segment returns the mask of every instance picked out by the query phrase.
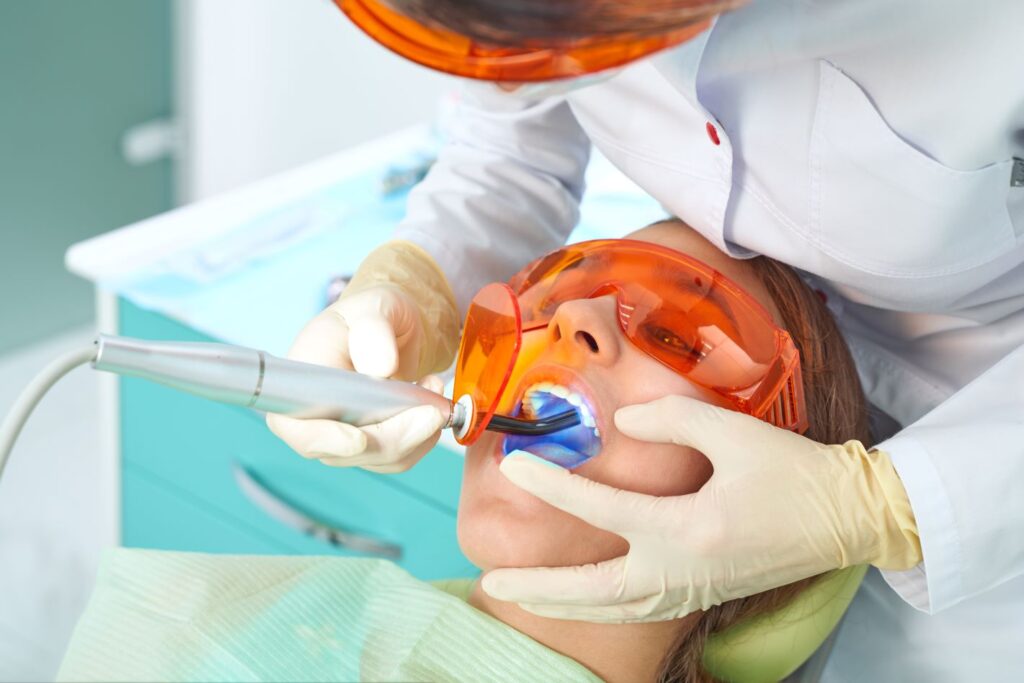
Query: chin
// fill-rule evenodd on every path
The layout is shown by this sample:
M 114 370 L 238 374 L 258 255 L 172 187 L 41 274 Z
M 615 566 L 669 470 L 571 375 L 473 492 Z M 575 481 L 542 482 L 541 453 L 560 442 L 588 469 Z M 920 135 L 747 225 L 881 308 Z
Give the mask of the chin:
M 485 571 L 499 568 L 572 566 L 597 562 L 622 555 L 629 549 L 626 541 L 615 534 L 593 527 L 579 518 L 553 507 L 514 485 L 499 472 L 500 440 L 489 434 L 467 450 L 461 496 L 458 511 L 458 540 L 463 553 L 475 566 Z
M 571 566 L 596 562 L 620 556 L 628 550 L 627 542 L 617 535 L 592 527 L 581 520 L 533 499 L 538 504 L 528 506 L 500 500 L 478 501 L 460 510 L 458 521 L 458 541 L 463 552 L 472 563 L 483 571 L 500 568 Z
M 459 510 L 457 529 L 458 539 L 461 550 L 474 565 L 484 571 L 505 567 L 543 566 L 553 558 L 553 554 L 545 549 L 547 534 L 538 535 L 537 531 L 542 520 L 523 511 L 521 507 L 506 501 L 478 501 Z

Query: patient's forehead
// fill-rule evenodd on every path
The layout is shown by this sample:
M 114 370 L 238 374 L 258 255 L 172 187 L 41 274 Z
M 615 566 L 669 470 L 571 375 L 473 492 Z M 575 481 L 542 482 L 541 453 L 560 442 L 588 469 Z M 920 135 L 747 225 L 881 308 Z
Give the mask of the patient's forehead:
M 774 301 L 760 278 L 755 274 L 747 261 L 730 257 L 692 228 L 679 221 L 671 220 L 650 225 L 625 236 L 629 239 L 650 242 L 673 249 L 705 263 L 739 285 L 769 311 L 776 322 L 780 322 L 780 315 Z

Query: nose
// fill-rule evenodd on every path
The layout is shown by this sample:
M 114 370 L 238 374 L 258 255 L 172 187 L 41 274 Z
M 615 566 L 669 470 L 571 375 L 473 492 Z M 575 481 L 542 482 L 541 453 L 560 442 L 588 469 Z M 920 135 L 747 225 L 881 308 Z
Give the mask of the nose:
M 569 354 L 574 358 L 606 365 L 612 365 L 619 357 L 621 346 L 621 334 L 616 319 L 616 298 L 610 295 L 591 299 L 581 299 L 564 302 L 558 307 L 548 325 L 547 329 L 549 340 L 553 347 Z

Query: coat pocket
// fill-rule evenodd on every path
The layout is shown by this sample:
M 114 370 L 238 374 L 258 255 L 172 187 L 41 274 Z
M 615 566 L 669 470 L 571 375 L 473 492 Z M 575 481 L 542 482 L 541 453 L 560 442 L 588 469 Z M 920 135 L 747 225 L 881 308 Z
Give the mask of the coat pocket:
M 1007 207 L 1012 159 L 968 171 L 949 168 L 901 138 L 887 124 L 864 91 L 856 83 L 829 62 L 821 60 L 820 85 L 810 148 L 810 197 L 812 238 L 825 253 L 851 266 L 880 275 L 900 277 L 923 277 L 960 272 L 988 263 L 1014 247 L 1016 238 Z

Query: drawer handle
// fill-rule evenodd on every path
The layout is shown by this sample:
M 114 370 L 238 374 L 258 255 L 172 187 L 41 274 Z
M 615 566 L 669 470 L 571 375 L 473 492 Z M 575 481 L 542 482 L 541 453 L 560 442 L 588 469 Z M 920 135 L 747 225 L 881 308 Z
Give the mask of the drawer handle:
M 302 533 L 322 541 L 336 548 L 399 561 L 402 555 L 401 546 L 326 524 L 318 521 L 288 503 L 275 494 L 263 484 L 243 465 L 233 461 L 232 470 L 236 483 L 246 498 L 270 517 Z

